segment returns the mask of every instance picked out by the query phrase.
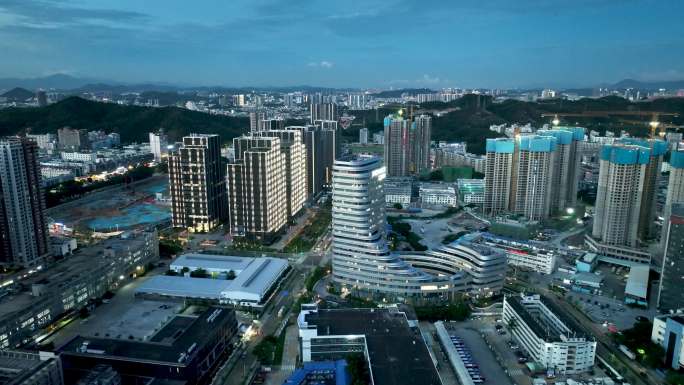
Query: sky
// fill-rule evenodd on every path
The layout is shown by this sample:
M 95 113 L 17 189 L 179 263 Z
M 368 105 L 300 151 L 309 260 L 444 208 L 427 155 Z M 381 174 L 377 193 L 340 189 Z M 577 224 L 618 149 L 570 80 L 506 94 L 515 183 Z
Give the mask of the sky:
M 642 80 L 684 80 L 684 33 L 682 27 L 684 1 L 656 0 L 207 0 L 0 0 L 0 77 L 38 77 L 57 73 L 122 82 L 160 82 L 183 85 L 264 86 L 308 86 L 373 88 L 444 87 L 582 87 L 615 82 L 627 78 Z

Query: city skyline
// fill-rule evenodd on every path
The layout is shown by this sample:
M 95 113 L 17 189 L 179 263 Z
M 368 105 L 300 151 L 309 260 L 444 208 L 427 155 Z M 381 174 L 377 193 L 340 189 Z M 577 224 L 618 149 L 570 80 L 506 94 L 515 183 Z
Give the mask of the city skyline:
M 175 84 L 243 86 L 310 85 L 329 87 L 508 87 L 586 87 L 632 78 L 645 81 L 684 79 L 684 71 L 676 65 L 684 58 L 683 42 L 676 30 L 679 2 L 619 1 L 546 2 L 527 0 L 524 4 L 460 2 L 456 3 L 400 1 L 331 5 L 308 1 L 295 4 L 279 1 L 183 4 L 161 7 L 153 3 L 125 2 L 105 6 L 89 1 L 66 3 L 34 1 L 7 1 L 0 5 L 0 44 L 13 60 L 0 63 L 0 72 L 11 77 L 28 78 L 56 73 L 122 82 L 154 82 Z

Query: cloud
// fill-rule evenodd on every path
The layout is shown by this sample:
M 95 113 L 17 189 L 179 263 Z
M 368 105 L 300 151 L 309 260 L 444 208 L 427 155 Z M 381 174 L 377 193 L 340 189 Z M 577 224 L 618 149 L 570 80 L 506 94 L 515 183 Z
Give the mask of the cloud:
M 96 23 L 121 24 L 140 22 L 149 19 L 147 15 L 136 12 L 112 9 L 96 9 L 65 5 L 59 1 L 43 0 L 3 0 L 0 4 L 0 13 L 5 14 L 5 20 L 1 26 L 20 26 L 36 28 L 56 28 L 64 26 Z
M 435 84 L 440 83 L 441 79 L 438 77 L 434 77 L 427 74 L 425 74 L 416 82 L 420 83 L 429 84 Z
M 311 62 L 307 63 L 307 66 L 310 67 L 319 68 L 323 68 L 328 69 L 333 67 L 334 63 L 330 61 L 324 60 L 317 62 Z

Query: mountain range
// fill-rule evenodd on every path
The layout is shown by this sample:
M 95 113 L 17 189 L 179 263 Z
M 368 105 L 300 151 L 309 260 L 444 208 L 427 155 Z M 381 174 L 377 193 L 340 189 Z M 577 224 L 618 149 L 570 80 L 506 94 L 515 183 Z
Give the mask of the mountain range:
M 144 92 L 148 91 L 173 92 L 185 90 L 208 91 L 223 93 L 246 93 L 254 91 L 270 91 L 281 92 L 304 91 L 313 92 L 338 91 L 359 91 L 359 89 L 349 88 L 336 88 L 308 86 L 307 85 L 284 87 L 237 87 L 215 86 L 187 86 L 165 83 L 142 83 L 136 84 L 84 77 L 77 77 L 65 74 L 56 74 L 47 76 L 32 78 L 0 78 L 0 92 L 19 87 L 32 91 L 39 89 L 67 91 L 71 93 L 92 92 L 109 92 L 117 94 L 132 92 Z M 642 81 L 631 79 L 625 79 L 616 83 L 598 85 L 593 88 L 601 87 L 619 90 L 629 88 L 644 90 L 657 90 L 662 88 L 670 90 L 677 89 L 684 89 L 684 80 L 668 81 Z M 378 92 L 384 97 L 398 95 L 404 92 L 414 93 L 425 92 L 430 92 L 430 88 L 416 89 L 388 90 Z M 578 87 L 571 90 L 591 90 L 592 87 Z M 532 88 L 529 90 L 537 90 L 541 88 Z

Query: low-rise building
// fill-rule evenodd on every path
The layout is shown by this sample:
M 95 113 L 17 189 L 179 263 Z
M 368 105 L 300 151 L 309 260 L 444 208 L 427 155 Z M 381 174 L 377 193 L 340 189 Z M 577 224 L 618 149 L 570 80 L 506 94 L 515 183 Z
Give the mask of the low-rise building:
M 484 204 L 484 179 L 457 179 L 457 193 L 459 201 L 465 205 L 472 204 Z
M 51 236 L 49 240 L 50 244 L 51 252 L 53 256 L 58 256 L 63 257 L 72 254 L 77 248 L 77 242 L 75 238 L 71 238 L 59 236 Z
M 237 323 L 234 310 L 230 309 L 211 307 L 198 316 L 178 315 L 172 318 L 160 329 L 143 341 L 120 338 L 104 338 L 77 336 L 58 349 L 63 363 L 65 382 L 71 384 L 76 382 L 99 365 L 108 365 L 121 376 L 122 383 L 129 384 L 148 383 L 149 379 L 177 381 L 190 385 L 209 382 L 216 366 L 232 351 L 231 339 L 237 332 Z
M 528 242 L 502 237 L 498 237 L 491 234 L 485 234 L 480 240 L 488 246 L 500 249 L 506 252 L 507 260 L 508 265 L 516 266 L 531 271 L 538 272 L 544 274 L 551 274 L 555 271 L 557 263 L 557 256 L 555 251 L 541 246 L 532 242 Z
M 503 320 L 508 326 L 514 339 L 531 357 L 538 364 L 545 368 L 558 374 L 574 374 L 588 371 L 593 367 L 596 355 L 596 341 L 589 336 L 583 334 L 577 324 L 551 302 L 540 295 L 522 295 L 504 296 Z
M 347 370 L 347 364 L 345 360 L 338 360 L 336 361 L 307 362 L 286 379 L 283 385 L 312 385 L 316 384 L 327 385 L 347 385 L 351 383 L 351 378 Z
M 684 367 L 684 315 L 678 313 L 673 315 L 663 315 L 654 318 L 652 332 L 651 341 L 665 348 L 665 362 L 666 366 L 676 370 Z
M 0 384 L 7 385 L 62 385 L 64 384 L 60 359 L 54 353 L 46 352 L 36 352 L 5 350 L 0 350 Z
M 383 185 L 385 196 L 385 201 L 388 206 L 391 206 L 398 203 L 407 208 L 411 204 L 413 193 L 413 186 L 414 180 L 410 177 L 393 177 L 385 179 Z
M 455 187 L 451 184 L 425 183 L 421 183 L 419 189 L 419 194 L 422 205 L 433 206 L 448 206 L 452 207 L 458 205 Z
M 37 336 L 43 333 L 45 328 L 67 315 L 74 314 L 104 295 L 106 291 L 116 289 L 124 279 L 144 272 L 148 264 L 158 261 L 159 255 L 158 239 L 156 230 L 125 233 L 116 238 L 111 238 L 91 247 L 81 249 L 70 258 L 51 266 L 38 266 L 29 272 L 21 271 L 5 279 L 0 290 L 0 349 L 11 348 L 30 342 Z
M 650 267 L 647 265 L 636 265 L 631 267 L 628 277 L 625 289 L 625 303 L 630 304 L 635 304 L 643 306 L 648 306 L 648 297 L 649 279 Z
M 318 309 L 315 304 L 303 306 L 298 318 L 301 355 L 302 362 L 336 360 L 345 358 L 352 354 L 362 354 L 370 367 L 371 383 L 375 385 L 441 385 L 441 381 L 416 321 L 409 321 L 405 313 L 395 308 L 375 309 Z
M 178 258 L 170 267 L 172 271 L 181 274 L 190 275 L 194 271 L 202 270 L 209 275 L 205 278 L 186 276 L 155 276 L 150 278 L 136 289 L 136 294 L 141 295 L 209 300 L 216 303 L 257 308 L 263 307 L 289 269 L 287 261 L 283 259 L 266 257 L 255 258 L 218 255 L 186 254 Z
M 593 272 L 598 262 L 598 257 L 596 253 L 585 253 L 579 258 L 575 261 L 575 265 L 578 272 Z

